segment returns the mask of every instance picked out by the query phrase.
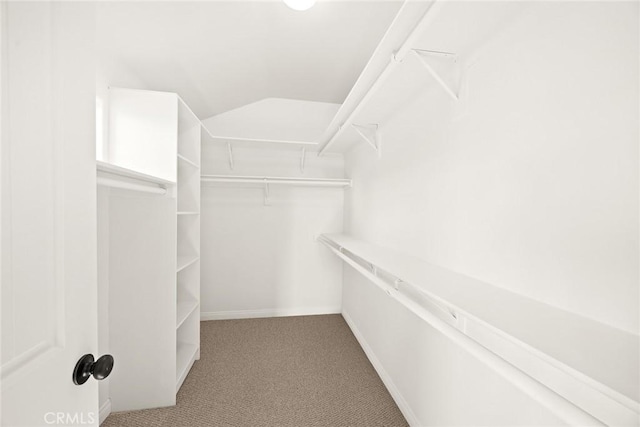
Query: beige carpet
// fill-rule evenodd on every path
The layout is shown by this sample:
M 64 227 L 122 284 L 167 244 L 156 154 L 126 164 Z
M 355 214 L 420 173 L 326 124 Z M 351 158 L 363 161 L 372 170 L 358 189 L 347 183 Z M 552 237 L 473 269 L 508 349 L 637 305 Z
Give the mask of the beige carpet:
M 194 364 L 178 395 L 176 407 L 113 414 L 104 422 L 103 427 L 137 426 L 232 426 L 236 427 L 281 426 L 301 427 L 306 426 L 407 426 L 405 420 L 340 314 L 278 318 L 211 321 L 201 323 L 201 359 Z

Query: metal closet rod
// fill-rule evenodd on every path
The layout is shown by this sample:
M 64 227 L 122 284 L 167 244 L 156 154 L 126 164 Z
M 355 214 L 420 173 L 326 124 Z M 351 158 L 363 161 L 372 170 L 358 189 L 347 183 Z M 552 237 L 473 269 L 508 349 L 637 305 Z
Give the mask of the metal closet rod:
M 102 186 L 122 189 L 135 191 L 148 193 L 152 194 L 163 195 L 167 193 L 167 189 L 157 186 L 151 186 L 127 182 L 116 179 L 103 177 L 97 177 L 97 185 Z
M 397 283 L 407 283 L 396 277 L 396 283 L 390 284 L 377 274 L 377 266 L 364 259 L 359 258 L 370 265 L 369 269 L 363 266 L 351 256 L 350 252 L 341 246 L 321 235 L 316 239 L 325 245 L 336 255 L 416 315 L 453 342 L 457 344 L 480 361 L 506 378 L 519 389 L 549 409 L 570 425 L 589 426 L 604 426 L 605 424 L 542 383 L 468 336 L 457 328 L 425 308 L 397 289 Z
M 380 88 L 396 67 L 412 49 L 413 46 L 426 27 L 432 22 L 445 0 L 436 0 L 431 7 L 427 10 L 397 51 L 391 55 L 388 63 L 362 98 L 351 112 L 343 123 L 339 125 L 337 131 L 325 142 L 319 147 L 318 156 L 321 156 L 327 148 L 331 146 L 344 131 L 352 125 L 355 118 L 360 111 Z
M 302 178 L 280 177 L 240 176 L 218 175 L 202 175 L 200 179 L 204 182 L 223 183 L 243 183 L 266 184 L 300 185 L 307 186 L 347 187 L 351 187 L 352 183 L 350 179 L 318 179 Z

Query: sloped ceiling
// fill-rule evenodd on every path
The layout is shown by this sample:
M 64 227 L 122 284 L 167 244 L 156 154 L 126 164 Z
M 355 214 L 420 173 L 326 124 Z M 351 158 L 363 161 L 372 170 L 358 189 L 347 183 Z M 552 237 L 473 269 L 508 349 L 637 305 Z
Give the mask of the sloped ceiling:
M 261 1 L 162 2 L 103 2 L 98 5 L 97 32 L 101 62 L 121 64 L 121 68 L 110 66 L 110 84 L 119 85 L 119 69 L 135 75 L 143 89 L 177 92 L 202 119 L 267 98 L 284 98 L 331 103 L 342 103 L 401 6 L 402 1 L 319 1 L 310 11 L 294 12 L 280 1 Z

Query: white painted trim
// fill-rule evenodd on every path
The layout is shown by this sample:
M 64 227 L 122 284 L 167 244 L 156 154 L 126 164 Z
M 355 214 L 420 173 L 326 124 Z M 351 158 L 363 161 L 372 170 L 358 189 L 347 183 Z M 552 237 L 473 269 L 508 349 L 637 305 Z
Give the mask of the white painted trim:
M 352 319 L 346 311 L 342 311 L 342 315 L 354 335 L 371 363 L 386 387 L 392 397 L 410 426 L 417 426 L 421 425 L 417 417 L 394 383 L 391 377 L 386 371 L 380 360 L 378 359 L 373 350 L 369 345 L 364 337 L 358 329 Z
M 301 316 L 308 315 L 339 314 L 341 313 L 342 309 L 341 307 L 311 307 L 309 308 L 277 309 L 246 310 L 211 312 L 201 312 L 201 321 L 216 320 L 241 319 L 279 317 Z
M 111 399 L 107 399 L 101 406 L 99 410 L 99 424 L 101 425 L 111 413 Z

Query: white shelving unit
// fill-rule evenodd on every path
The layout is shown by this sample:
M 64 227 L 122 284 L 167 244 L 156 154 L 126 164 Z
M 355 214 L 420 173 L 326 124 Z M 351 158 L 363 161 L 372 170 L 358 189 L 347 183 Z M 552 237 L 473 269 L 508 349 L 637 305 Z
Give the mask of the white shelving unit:
M 200 268 L 200 158 L 201 134 L 203 130 L 200 121 L 180 98 L 179 101 L 179 112 L 177 158 L 177 239 L 176 291 L 177 299 L 176 340 L 176 392 L 179 390 L 194 362 L 199 358 L 200 328 L 199 320 Z
M 579 408 L 587 408 L 589 413 L 610 425 L 628 425 L 637 419 L 640 406 L 637 385 L 640 344 L 637 336 L 601 323 L 560 309 L 395 251 L 364 242 L 347 235 L 333 234 L 320 236 L 318 240 L 326 245 L 338 256 L 424 320 L 498 371 L 551 407 L 563 406 L 564 412 L 571 415 L 575 425 L 589 424 L 589 417 Z
M 126 230 L 112 229 L 113 252 L 128 252 L 128 257 L 118 256 L 119 264 L 112 266 L 109 279 L 111 312 L 110 317 L 111 352 L 118 358 L 118 369 L 110 379 L 110 394 L 114 412 L 175 405 L 177 392 L 200 354 L 200 149 L 202 124 L 179 96 L 173 93 L 112 88 L 109 95 L 109 164 L 98 163 L 99 185 L 163 196 L 154 198 L 147 196 L 143 204 L 130 197 L 121 197 L 120 222 L 125 222 L 125 214 L 136 219 L 137 223 L 128 221 Z M 145 370 L 141 357 L 153 359 L 153 374 Z M 146 234 L 141 239 L 135 225 Z M 157 243 L 148 243 L 152 236 Z

